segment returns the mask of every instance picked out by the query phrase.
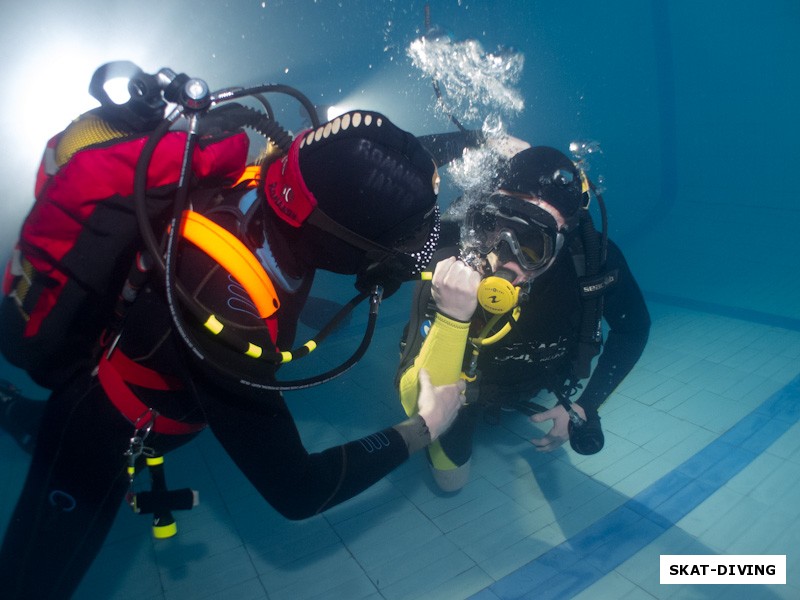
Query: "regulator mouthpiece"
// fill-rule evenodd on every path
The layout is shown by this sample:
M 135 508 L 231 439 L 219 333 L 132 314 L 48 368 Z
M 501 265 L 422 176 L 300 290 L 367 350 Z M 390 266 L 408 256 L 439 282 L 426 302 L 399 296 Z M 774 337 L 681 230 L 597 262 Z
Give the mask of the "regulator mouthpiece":
M 479 285 L 477 294 L 479 303 L 483 309 L 492 314 L 499 315 L 504 314 L 512 310 L 519 302 L 520 288 L 514 286 L 512 282 L 515 278 L 515 273 L 500 268 L 496 273 L 483 279 Z

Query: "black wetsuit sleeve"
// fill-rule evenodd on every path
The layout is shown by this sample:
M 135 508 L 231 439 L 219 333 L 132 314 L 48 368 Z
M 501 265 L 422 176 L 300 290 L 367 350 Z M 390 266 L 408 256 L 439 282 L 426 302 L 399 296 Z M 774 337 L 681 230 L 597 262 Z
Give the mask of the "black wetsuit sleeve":
M 607 270 L 618 269 L 619 278 L 616 284 L 605 294 L 603 315 L 609 329 L 602 353 L 579 401 L 580 405 L 590 413 L 595 412 L 627 375 L 641 356 L 649 336 L 650 318 L 643 296 L 619 248 L 610 239 L 608 245 Z
M 232 391 L 204 382 L 194 387 L 212 432 L 237 466 L 257 490 L 276 510 L 288 519 L 301 519 L 313 516 L 354 496 L 380 480 L 408 458 L 408 450 L 400 432 L 390 427 L 363 438 L 317 452 L 308 452 L 304 446 L 292 415 L 280 394 L 272 391 L 261 392 L 258 399 L 251 398 L 247 403 L 226 401 Z
M 205 348 L 208 360 L 196 361 L 188 350 L 184 351 L 182 378 L 198 402 L 204 418 L 214 435 L 237 466 L 263 497 L 279 512 L 291 520 L 310 517 L 350 498 L 377 482 L 408 458 L 409 452 L 403 437 L 396 429 L 389 427 L 364 438 L 311 453 L 305 448 L 293 416 L 279 392 L 239 383 L 238 375 L 256 382 L 274 380 L 275 369 L 227 348 L 224 344 L 209 340 Z M 259 345 L 266 346 L 269 342 L 269 335 L 252 307 L 243 300 L 239 287 L 232 284 L 228 273 L 216 268 L 204 268 L 200 256 L 195 256 L 183 273 L 186 286 L 206 309 Z M 282 296 L 279 314 L 278 343 L 287 349 L 292 342 L 286 331 L 293 332 L 306 291 L 291 296 Z M 214 367 L 213 363 L 225 368 L 227 375 Z M 346 396 L 331 401 L 346 403 Z
M 485 143 L 485 138 L 481 131 L 471 131 L 467 131 L 449 132 L 423 136 L 417 138 L 424 147 L 430 152 L 438 166 L 443 166 L 461 157 L 464 150 L 469 147 L 478 147 Z

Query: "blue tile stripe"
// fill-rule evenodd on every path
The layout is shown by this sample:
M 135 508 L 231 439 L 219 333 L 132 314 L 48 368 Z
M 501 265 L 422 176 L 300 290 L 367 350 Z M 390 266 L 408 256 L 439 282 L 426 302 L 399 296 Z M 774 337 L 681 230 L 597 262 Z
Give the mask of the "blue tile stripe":
M 648 304 L 653 302 L 675 306 L 713 315 L 719 315 L 750 322 L 797 331 L 800 331 L 800 318 L 785 316 L 767 312 L 699 300 L 646 290 L 644 294 Z
M 579 533 L 473 596 L 471 600 L 509 600 L 513 599 L 560 600 L 571 598 L 596 582 L 656 539 L 714 493 L 783 435 L 800 417 L 800 374 L 794 380 L 773 395 L 713 442 L 621 506 Z

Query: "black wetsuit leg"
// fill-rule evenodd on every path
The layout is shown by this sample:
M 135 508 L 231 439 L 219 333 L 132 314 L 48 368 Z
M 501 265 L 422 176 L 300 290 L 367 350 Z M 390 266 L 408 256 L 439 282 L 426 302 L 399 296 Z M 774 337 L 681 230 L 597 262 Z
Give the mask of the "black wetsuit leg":
M 47 403 L 30 469 L 0 551 L 0 578 L 5 598 L 30 598 L 45 599 L 70 597 L 101 548 L 127 489 L 126 460 L 124 456 L 132 426 L 111 406 L 96 380 L 85 373 L 77 376 L 65 389 L 53 394 Z
M 48 401 L 28 476 L 7 530 L 0 555 L 0 574 L 4 598 L 69 598 L 98 553 L 113 522 L 128 486 L 124 453 L 131 435 L 131 426 L 109 402 L 96 380 L 85 373 L 76 377 L 64 390 L 54 393 Z
M 29 472 L 0 550 L 0 594 L 5 599 L 44 599 L 70 598 L 99 552 L 125 496 L 128 486 L 126 451 L 133 432 L 133 426 L 113 407 L 95 378 L 85 372 L 76 376 L 68 386 L 52 395 L 47 403 Z M 180 436 L 187 441 L 193 436 Z
M 11 384 L 4 380 L 0 380 L 0 428 L 9 434 L 25 452 L 32 454 L 46 402 L 39 400 L 33 400 L 25 397 Z
M 458 414 L 451 428 L 442 435 L 439 439 L 442 448 L 447 457 L 457 466 L 462 466 L 470 459 L 473 447 L 474 435 L 481 413 L 485 421 L 495 425 L 500 423 L 501 410 L 505 408 L 524 411 L 530 401 L 531 396 L 537 394 L 539 387 L 529 382 L 513 385 L 502 386 L 483 382 L 473 394 L 468 391 L 468 403 Z
M 470 403 L 460 410 L 453 424 L 439 439 L 442 449 L 448 458 L 457 466 L 462 466 L 471 458 L 474 434 L 481 408 L 477 403 Z

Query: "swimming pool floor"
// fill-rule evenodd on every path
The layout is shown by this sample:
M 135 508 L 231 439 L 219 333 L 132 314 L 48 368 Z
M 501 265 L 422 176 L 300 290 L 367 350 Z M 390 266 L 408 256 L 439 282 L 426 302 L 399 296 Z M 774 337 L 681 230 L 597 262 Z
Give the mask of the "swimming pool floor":
M 279 516 L 256 493 L 209 433 L 167 457 L 166 472 L 171 488 L 191 487 L 200 491 L 201 504 L 192 511 L 177 513 L 179 533 L 169 540 L 153 540 L 148 520 L 122 507 L 109 539 L 77 594 L 76 600 L 115 599 L 159 600 L 214 599 L 476 600 L 535 599 L 794 599 L 800 597 L 800 399 L 800 332 L 651 302 L 653 325 L 650 341 L 637 367 L 602 408 L 606 448 L 592 458 L 578 455 L 567 447 L 549 455 L 535 452 L 528 441 L 536 428 L 519 413 L 504 413 L 500 425 L 482 424 L 476 437 L 472 479 L 460 493 L 449 495 L 436 491 L 421 453 L 362 495 L 313 519 L 292 523 Z M 397 342 L 408 307 L 403 297 L 385 302 L 379 330 L 366 358 L 347 375 L 324 386 L 286 396 L 308 448 L 315 451 L 367 434 L 404 417 L 390 381 L 397 361 Z M 787 554 L 787 585 L 659 585 L 660 554 Z M 0 434 L 1 478 L 8 483 L 0 494 L 0 517 L 5 528 L 29 460 L 7 435 Z M 320 354 L 319 361 L 331 363 L 355 347 L 362 331 L 356 318 Z

